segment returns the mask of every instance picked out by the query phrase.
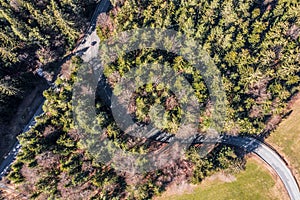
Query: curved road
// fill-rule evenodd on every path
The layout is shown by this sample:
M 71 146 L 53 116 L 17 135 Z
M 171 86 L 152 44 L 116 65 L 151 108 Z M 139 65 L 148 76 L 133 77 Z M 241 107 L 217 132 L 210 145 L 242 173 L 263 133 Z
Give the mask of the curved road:
M 258 140 L 254 138 L 247 137 L 227 136 L 221 136 L 218 140 L 218 142 L 225 144 L 236 146 L 244 149 L 248 152 L 253 152 L 266 162 L 278 175 L 282 181 L 289 195 L 292 200 L 300 200 L 300 194 L 298 185 L 296 180 L 287 166 L 283 159 L 273 150 L 265 144 Z M 97 56 L 97 50 L 99 46 L 99 38 L 98 38 L 95 30 L 97 17 L 101 12 L 106 12 L 108 9 L 110 4 L 109 0 L 102 0 L 98 5 L 91 20 L 90 27 L 86 33 L 84 38 L 77 48 L 78 52 L 84 50 L 84 54 L 81 54 L 82 58 L 86 61 L 90 60 L 93 57 Z M 17 155 L 20 149 L 20 144 L 17 142 L 1 164 L 0 167 L 0 179 L 4 176 Z M 29 130 L 31 126 L 35 124 L 35 117 L 42 114 L 42 103 L 37 111 L 25 128 L 23 129 L 23 133 Z M 158 140 L 164 142 L 169 142 L 172 138 L 171 136 L 166 139 L 160 135 Z M 91 43 L 96 41 L 96 45 L 92 46 Z M 157 134 L 157 131 L 154 131 L 154 134 Z M 196 139 L 194 143 L 198 140 Z M 204 140 L 202 143 L 206 141 Z
M 278 154 L 265 144 L 256 139 L 248 137 L 229 137 L 225 139 L 224 138 L 223 143 L 226 144 L 237 146 L 242 148 L 249 152 L 253 152 L 266 162 L 269 166 L 271 166 L 280 178 L 284 184 L 285 187 L 289 195 L 292 200 L 300 200 L 300 196 L 299 187 L 295 178 L 286 164 Z
M 217 138 L 206 138 L 202 135 L 195 135 L 184 141 L 182 141 L 191 144 L 202 144 L 206 143 L 211 144 L 220 143 L 224 144 L 238 147 L 244 150 L 249 153 L 253 153 L 260 157 L 263 160 L 275 171 L 282 181 L 289 195 L 290 199 L 295 200 L 300 200 L 300 195 L 299 186 L 297 181 L 288 167 L 286 163 L 276 151 L 271 148 L 266 144 L 252 137 L 235 136 L 227 135 L 221 135 Z M 151 130 L 149 135 L 147 135 L 147 138 L 157 141 L 168 143 L 173 141 L 174 136 L 170 134 L 166 133 L 160 133 L 159 130 Z

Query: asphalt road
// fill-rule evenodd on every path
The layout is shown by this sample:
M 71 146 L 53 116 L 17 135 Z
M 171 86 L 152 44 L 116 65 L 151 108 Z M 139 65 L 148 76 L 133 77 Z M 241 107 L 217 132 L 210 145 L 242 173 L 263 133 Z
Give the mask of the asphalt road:
M 232 145 L 245 149 L 248 152 L 253 152 L 266 162 L 267 164 L 271 166 L 281 179 L 284 184 L 287 191 L 289 195 L 292 200 L 300 200 L 300 194 L 298 185 L 294 177 L 284 161 L 276 152 L 266 145 L 258 140 L 248 137 L 243 137 L 225 136 L 219 141 L 225 144 Z M 108 10 L 110 4 L 109 0 L 102 0 L 97 6 L 96 10 L 91 20 L 90 27 L 85 35 L 85 37 L 77 48 L 82 53 L 81 55 L 84 61 L 88 61 L 93 57 L 97 56 L 99 44 L 99 39 L 96 33 L 96 21 L 97 17 L 100 13 Z M 14 160 L 18 153 L 21 147 L 19 143 L 20 142 L 16 142 L 12 149 L 1 164 L 0 167 L 0 178 L 4 176 Z M 42 103 L 32 119 L 30 121 L 24 129 L 23 132 L 28 131 L 35 123 L 34 118 L 39 115 L 43 114 L 42 107 L 43 103 Z M 94 45 L 90 45 L 94 42 L 97 43 Z
M 240 147 L 244 149 L 249 152 L 253 152 L 254 153 L 267 163 L 268 165 L 272 167 L 274 171 L 275 171 L 282 181 L 289 195 L 292 200 L 300 200 L 300 196 L 299 187 L 295 178 L 286 164 L 278 154 L 273 150 L 265 144 L 258 140 L 254 138 L 246 137 L 227 137 L 229 138 L 223 140 L 223 143 Z
M 82 57 L 85 61 L 87 61 L 93 57 L 97 55 L 99 45 L 99 41 L 100 41 L 96 33 L 96 26 L 97 18 L 100 13 L 105 12 L 108 10 L 110 4 L 110 0 L 102 0 L 97 6 L 91 19 L 89 28 L 88 29 L 83 38 L 81 43 L 76 47 L 76 51 L 81 53 L 83 52 Z M 5 155 L 3 162 L 0 165 L 0 180 L 6 174 L 17 155 L 21 147 L 20 143 L 17 141 L 9 152 L 9 153 Z M 29 122 L 23 129 L 23 133 L 29 130 L 36 123 L 35 118 L 43 113 L 42 107 L 44 103 L 44 100 L 36 111 L 34 115 Z M 96 41 L 96 45 L 91 45 L 91 43 Z M 84 53 L 82 49 L 85 49 Z
M 18 140 L 14 145 L 10 151 L 5 157 L 5 158 L 1 164 L 0 167 L 0 179 L 6 174 L 9 169 L 9 168 L 15 159 L 21 147 L 21 146 Z M 43 101 L 36 111 L 34 115 L 29 122 L 24 128 L 22 131 L 25 132 L 27 132 L 31 127 L 35 125 L 36 121 L 35 122 L 35 117 L 36 117 L 42 114 L 43 112 L 42 108 L 44 101 Z

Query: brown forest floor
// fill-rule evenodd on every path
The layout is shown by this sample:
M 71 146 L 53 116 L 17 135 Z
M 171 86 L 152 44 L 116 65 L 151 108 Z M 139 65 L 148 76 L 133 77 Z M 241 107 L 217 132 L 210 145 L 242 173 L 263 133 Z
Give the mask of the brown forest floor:
M 34 88 L 30 88 L 28 93 L 24 94 L 24 99 L 21 101 L 19 105 L 15 105 L 18 107 L 17 110 L 12 118 L 9 123 L 0 125 L 0 162 L 2 162 L 3 158 L 3 156 L 7 154 L 10 149 L 14 144 L 16 141 L 16 136 L 21 133 L 23 129 L 30 120 L 39 106 L 43 99 L 42 92 L 48 87 L 46 81 L 42 80 L 41 78 L 37 78 L 37 83 L 36 83 Z
M 289 199 L 286 191 L 281 181 L 274 171 L 265 163 L 257 157 L 252 155 L 247 159 L 246 170 L 234 175 L 228 174 L 224 174 L 223 172 L 219 172 L 207 178 L 201 183 L 198 185 L 194 185 L 186 183 L 182 183 L 181 185 L 172 185 L 166 189 L 168 190 L 160 196 L 155 198 L 157 200 L 173 200 L 214 199 L 218 200 L 229 199 L 273 199 Z

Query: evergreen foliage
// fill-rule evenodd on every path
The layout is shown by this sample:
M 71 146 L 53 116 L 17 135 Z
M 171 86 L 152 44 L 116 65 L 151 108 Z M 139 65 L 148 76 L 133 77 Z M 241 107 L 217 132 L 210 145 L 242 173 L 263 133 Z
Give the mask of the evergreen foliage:
M 100 24 L 98 30 L 101 38 L 106 38 L 118 32 L 138 27 L 172 28 L 196 39 L 213 59 L 221 73 L 227 96 L 227 118 L 223 132 L 237 134 L 249 134 L 256 135 L 269 130 L 270 120 L 276 115 L 282 116 L 286 111 L 287 104 L 291 97 L 299 91 L 300 71 L 299 65 L 300 5 L 298 1 L 279 1 L 274 3 L 267 1 L 237 0 L 192 0 L 172 1 L 158 0 L 146 2 L 131 0 L 113 2 L 114 6 L 108 20 L 114 24 L 111 28 L 109 23 Z M 94 137 L 90 140 L 82 141 L 71 116 L 77 114 L 80 120 L 86 120 L 87 116 L 77 110 L 72 114 L 72 87 L 77 78 L 76 74 L 82 63 L 79 59 L 73 57 L 72 74 L 69 79 L 57 78 L 55 87 L 43 92 L 46 99 L 43 116 L 39 117 L 34 128 L 18 137 L 23 148 L 12 167 L 9 179 L 15 183 L 19 183 L 19 190 L 32 198 L 64 199 L 84 192 L 86 199 L 150 199 L 164 191 L 165 187 L 173 181 L 181 182 L 180 176 L 184 173 L 184 179 L 197 183 L 216 171 L 225 170 L 238 171 L 244 164 L 235 154 L 233 149 L 219 145 L 202 159 L 196 147 L 191 147 L 182 159 L 173 161 L 165 168 L 132 177 L 128 174 L 117 171 L 112 165 L 97 162 L 97 155 L 102 152 L 87 152 L 84 145 L 93 145 L 98 138 Z M 105 76 L 116 75 L 107 79 L 111 86 L 115 86 L 119 78 L 142 63 L 157 62 L 164 66 L 169 65 L 184 76 L 192 86 L 201 106 L 199 131 L 204 131 L 210 125 L 209 106 L 209 94 L 200 72 L 194 70 L 190 63 L 181 57 L 164 51 L 149 49 L 142 49 L 122 55 L 115 62 L 105 67 Z M 155 117 L 150 108 L 153 104 L 158 102 L 166 108 L 165 120 L 157 126 L 165 131 L 176 132 L 181 115 L 181 109 L 169 88 L 161 84 L 146 84 L 138 89 L 132 97 L 134 108 L 131 113 L 137 122 L 147 124 L 151 118 Z M 94 135 L 97 125 L 104 129 L 103 135 L 115 145 L 129 152 L 145 153 L 157 150 L 162 144 L 125 135 L 118 127 L 108 106 L 100 99 L 96 99 L 97 117 L 95 126 L 87 127 Z M 77 31 L 72 29 L 72 22 L 62 20 L 69 17 L 63 14 L 65 10 L 77 10 L 76 3 L 68 0 L 59 2 L 52 0 L 42 7 L 50 12 L 38 11 L 34 12 L 34 6 L 24 6 L 31 14 L 37 25 L 45 23 L 39 16 L 43 13 L 56 32 L 61 33 L 71 44 Z M 11 19 L 18 11 L 0 11 L 3 23 L 10 24 L 11 33 L 1 37 L 1 41 L 14 36 L 21 42 L 25 42 L 31 24 L 17 26 Z M 29 179 L 26 169 L 37 176 L 36 180 Z M 10 4 L 2 3 L 2 8 L 8 8 Z M 177 83 L 176 88 L 180 89 L 181 85 Z M 120 92 L 123 88 L 115 88 Z M 82 107 L 85 102 L 79 102 Z M 14 56 L 7 56 L 8 60 Z

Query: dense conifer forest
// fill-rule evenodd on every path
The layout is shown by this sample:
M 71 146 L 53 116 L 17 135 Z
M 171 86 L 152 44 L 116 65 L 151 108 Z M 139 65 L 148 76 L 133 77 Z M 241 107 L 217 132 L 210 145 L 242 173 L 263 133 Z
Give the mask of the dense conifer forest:
M 296 0 L 239 0 L 197 0 L 167 1 L 163 0 L 147 1 L 125 0 L 112 2 L 113 6 L 109 13 L 102 14 L 98 21 L 97 33 L 102 40 L 107 39 L 119 32 L 136 28 L 150 27 L 172 29 L 196 39 L 209 54 L 220 71 L 226 94 L 226 106 L 227 116 L 222 133 L 238 135 L 266 136 L 280 121 L 287 112 L 288 102 L 299 92 L 300 72 L 300 3 Z M 236 173 L 244 168 L 244 161 L 240 156 L 240 151 L 234 148 L 218 144 L 206 157 L 200 157 L 197 146 L 191 146 L 182 158 L 170 161 L 164 168 L 140 174 L 120 172 L 112 165 L 97 162 L 94 155 L 85 148 L 94 141 L 82 141 L 80 131 L 74 122 L 72 104 L 72 88 L 78 79 L 77 72 L 85 65 L 80 58 L 74 57 L 66 64 L 72 74 L 57 78 L 55 86 L 44 92 L 46 101 L 43 107 L 45 113 L 37 119 L 37 124 L 29 131 L 19 136 L 22 149 L 11 169 L 7 181 L 13 183 L 20 196 L 35 199 L 80 199 L 80 194 L 85 199 L 150 199 L 162 193 L 169 184 L 185 181 L 197 183 L 213 173 L 220 170 L 230 173 Z M 32 5 L 22 0 L 16 5 L 5 1 L 1 2 L 2 9 L 0 13 L 2 29 L 1 36 L 1 49 L 2 69 L 10 69 L 14 66 L 31 66 L 24 64 L 28 59 L 21 60 L 25 49 L 31 46 L 37 50 L 34 55 L 26 55 L 42 65 L 49 63 L 48 54 L 37 54 L 44 49 L 58 49 L 61 44 L 66 50 L 73 47 L 80 32 L 80 24 L 74 23 L 76 19 L 72 12 L 85 12 L 77 1 L 43 1 Z M 111 88 L 115 86 L 124 74 L 142 63 L 157 62 L 164 66 L 168 65 L 186 78 L 193 88 L 198 101 L 203 107 L 200 114 L 198 132 L 205 132 L 211 121 L 209 110 L 210 101 L 207 87 L 200 74 L 183 57 L 166 52 L 150 49 L 142 49 L 120 55 L 116 61 L 105 66 L 104 73 Z M 147 84 L 136 91 L 132 98 L 130 114 L 139 124 L 148 124 L 151 119 L 151 105 L 159 101 L 166 110 L 163 121 L 156 126 L 163 131 L 175 134 L 181 117 L 181 108 L 173 94 L 165 87 L 159 84 Z M 95 100 L 98 126 L 103 128 L 103 134 L 115 145 L 127 151 L 142 153 L 156 151 L 165 148 L 163 143 L 128 136 L 118 127 L 113 117 L 109 106 L 100 97 Z M 16 91 L 11 84 L 6 90 L 3 84 L 2 95 L 14 95 Z M 65 53 L 52 50 L 59 56 Z M 51 27 L 55 32 L 47 31 Z M 22 16 L 26 12 L 31 14 Z
M 10 115 L 15 112 L 16 106 L 38 82 L 32 72 L 39 68 L 46 70 L 50 73 L 58 69 L 58 61 L 73 49 L 79 37 L 85 30 L 88 24 L 88 19 L 95 3 L 94 1 L 74 1 L 70 0 L 62 1 L 48 0 L 50 1 L 8 0 L 1 0 L 0 3 L 0 93 L 0 110 L 1 114 L 0 121 L 6 124 L 10 119 Z
M 116 9 L 109 14 L 109 20 L 102 23 L 98 32 L 101 38 L 106 38 L 117 32 L 143 27 L 164 28 L 171 28 L 197 40 L 210 55 L 221 72 L 224 86 L 226 91 L 228 107 L 227 111 L 228 119 L 224 131 L 235 134 L 258 134 L 269 131 L 276 123 L 276 118 L 283 115 L 286 110 L 287 102 L 299 91 L 299 64 L 300 60 L 299 53 L 300 30 L 299 25 L 299 2 L 295 1 L 224 1 L 214 0 L 212 1 L 187 1 L 180 3 L 176 2 L 156 1 L 149 3 L 134 1 L 116 2 Z M 171 58 L 167 54 L 163 57 L 155 56 L 158 54 L 144 51 L 132 53 L 137 56 L 124 55 L 111 67 L 110 73 L 117 71 L 122 76 L 129 68 L 141 63 L 145 63 L 155 60 L 162 63 L 170 63 L 175 69 L 187 77 L 191 76 L 191 83 L 200 103 L 207 103 L 207 92 L 198 71 L 191 71 L 191 66 L 180 57 Z M 136 115 L 139 120 L 145 121 L 140 113 L 146 103 L 139 103 L 146 99 L 139 96 L 136 100 Z M 205 113 L 202 117 L 204 122 L 208 119 Z M 167 124 L 166 130 L 170 129 Z

